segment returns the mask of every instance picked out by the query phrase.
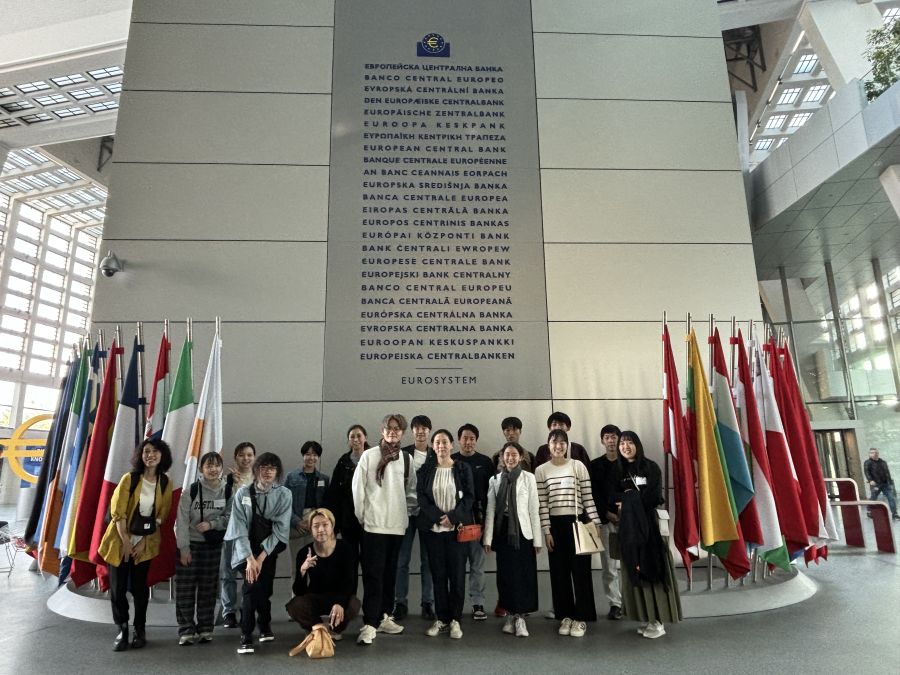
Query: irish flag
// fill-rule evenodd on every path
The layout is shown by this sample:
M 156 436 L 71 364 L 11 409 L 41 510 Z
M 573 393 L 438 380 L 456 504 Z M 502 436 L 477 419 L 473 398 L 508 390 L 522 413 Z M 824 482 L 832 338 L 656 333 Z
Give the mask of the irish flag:
M 689 408 L 692 412 L 694 436 L 693 440 L 698 463 L 699 520 L 702 546 L 722 559 L 726 558 L 732 542 L 738 540 L 737 515 L 711 396 L 702 363 L 695 332 L 691 331 L 689 342 L 690 361 L 687 398 Z
M 168 408 L 170 395 L 169 368 L 169 357 L 171 346 L 166 333 L 164 332 L 161 339 L 149 401 L 145 431 L 145 437 L 149 438 L 160 435 L 164 426 L 165 419 Z
M 190 486 L 196 479 L 199 459 L 208 452 L 222 453 L 223 445 L 222 416 L 222 391 L 220 358 L 221 354 L 221 339 L 217 329 L 214 336 L 209 359 L 190 439 L 188 453 L 185 459 L 185 472 L 182 486 L 182 490 L 189 490 Z
M 192 342 L 186 338 L 182 350 L 172 389 L 169 405 L 161 438 L 171 447 L 173 462 L 169 477 L 173 488 L 172 505 L 168 518 L 161 526 L 160 554 L 152 560 L 148 575 L 148 586 L 170 579 L 175 573 L 176 546 L 174 532 L 174 524 L 177 513 L 177 507 L 185 477 L 190 440 L 195 414 L 192 377 Z
M 739 331 L 737 341 L 737 372 L 735 378 L 735 396 L 740 419 L 741 437 L 747 452 L 752 459 L 751 465 L 755 492 L 754 500 L 756 505 L 760 528 L 761 539 L 758 543 L 757 553 L 767 562 L 787 570 L 790 564 L 790 558 L 781 533 L 772 485 L 772 476 L 765 445 L 765 435 L 761 424 L 746 349 L 742 335 Z

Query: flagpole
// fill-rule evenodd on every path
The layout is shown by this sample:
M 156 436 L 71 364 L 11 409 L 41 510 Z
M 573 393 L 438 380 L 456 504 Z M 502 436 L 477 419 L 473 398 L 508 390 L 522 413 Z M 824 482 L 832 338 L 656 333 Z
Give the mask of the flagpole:
M 665 508 L 669 511 L 670 469 L 670 457 L 664 452 L 664 496 Z M 665 366 L 665 346 L 664 337 L 667 324 L 667 313 L 664 309 L 662 320 L 662 361 L 663 383 L 663 396 L 666 397 Z M 664 424 L 668 423 L 664 419 Z
M 714 351 L 713 338 L 715 327 L 715 323 L 714 314 L 710 313 L 709 315 L 708 336 L 708 363 L 709 381 L 708 386 L 711 393 L 713 389 L 714 379 Z M 712 590 L 713 576 L 713 569 L 712 554 L 708 555 L 707 572 L 707 590 Z M 728 572 L 725 575 L 727 585 Z
M 104 355 L 105 349 L 103 331 L 102 329 L 98 329 L 98 343 L 100 357 L 99 360 L 99 373 L 101 382 L 105 379 L 106 365 L 106 358 Z
M 118 386 L 117 390 L 118 394 L 116 397 L 117 401 L 121 397 L 124 387 L 123 355 L 124 351 L 122 344 L 121 333 L 120 326 L 117 324 L 115 328 L 115 342 L 117 349 L 115 354 L 117 369 L 117 380 Z
M 754 321 L 752 319 L 748 321 L 748 338 L 747 343 L 749 348 L 747 356 L 748 360 L 748 370 L 752 379 L 754 372 L 754 366 L 755 350 L 753 346 Z M 759 561 L 757 548 L 751 552 L 751 583 L 757 583 Z M 752 380 L 748 385 L 753 386 Z
M 144 383 L 144 346 L 143 321 L 136 322 L 137 348 L 138 352 L 137 356 L 138 396 L 139 406 L 138 410 L 139 420 L 138 419 L 139 427 L 143 433 L 146 423 L 146 401 Z

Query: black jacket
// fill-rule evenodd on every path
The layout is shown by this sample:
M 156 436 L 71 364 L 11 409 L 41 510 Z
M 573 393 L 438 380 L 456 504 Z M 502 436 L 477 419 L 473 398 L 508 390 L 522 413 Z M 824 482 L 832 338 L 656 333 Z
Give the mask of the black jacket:
M 451 512 L 445 514 L 436 504 L 433 493 L 433 484 L 438 466 L 436 462 L 426 462 L 417 473 L 417 497 L 419 508 L 419 513 L 417 517 L 417 529 L 424 531 L 430 530 L 432 526 L 438 524 L 443 515 L 447 515 L 452 524 L 471 524 L 475 521 L 473 517 L 474 487 L 472 473 L 468 465 L 459 461 L 455 461 L 452 470 L 457 490 L 457 505 Z
M 617 471 L 617 482 L 611 500 L 623 503 L 619 513 L 620 518 L 618 534 L 622 555 L 622 567 L 628 574 L 633 585 L 640 586 L 644 582 L 660 582 L 667 588 L 667 578 L 665 572 L 666 543 L 660 535 L 655 511 L 656 507 L 663 503 L 661 473 L 659 466 L 650 460 L 644 459 L 640 467 L 631 465 L 625 473 L 620 467 Z M 647 478 L 645 484 L 636 486 L 632 480 L 631 475 Z
M 323 498 L 324 506 L 333 512 L 335 519 L 335 532 L 354 536 L 358 539 L 362 537 L 362 527 L 356 516 L 352 492 L 352 478 L 357 465 L 352 462 L 350 450 L 340 457 L 332 475 L 331 482 L 326 490 Z
M 593 498 L 602 523 L 608 523 L 607 512 L 616 512 L 616 506 L 610 503 L 610 495 L 617 490 L 618 461 L 609 462 L 605 454 L 591 461 L 589 468 Z
M 887 462 L 880 458 L 877 460 L 867 459 L 864 464 L 864 471 L 867 481 L 873 481 L 878 485 L 892 484 L 892 480 L 889 468 Z

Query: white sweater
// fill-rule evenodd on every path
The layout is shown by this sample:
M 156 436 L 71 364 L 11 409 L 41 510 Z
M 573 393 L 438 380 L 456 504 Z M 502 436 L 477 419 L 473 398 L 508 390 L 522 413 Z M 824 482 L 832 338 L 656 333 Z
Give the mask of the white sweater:
M 364 451 L 353 475 L 352 491 L 356 516 L 367 533 L 404 535 L 409 524 L 409 517 L 416 503 L 416 473 L 408 454 L 402 451 L 398 459 L 389 463 L 386 467 L 381 486 L 376 480 L 376 471 L 381 458 L 381 448 L 377 446 Z M 410 465 L 408 478 L 404 481 L 405 461 L 404 455 L 409 461 Z

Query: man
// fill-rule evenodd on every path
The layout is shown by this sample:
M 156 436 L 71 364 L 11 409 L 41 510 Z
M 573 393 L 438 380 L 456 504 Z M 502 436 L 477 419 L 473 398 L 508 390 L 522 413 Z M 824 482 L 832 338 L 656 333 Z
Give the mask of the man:
M 405 417 L 396 413 L 385 416 L 381 425 L 382 438 L 379 445 L 368 449 L 361 456 L 352 480 L 352 489 L 355 513 L 363 528 L 362 551 L 363 586 L 363 624 L 357 639 L 358 644 L 371 645 L 377 633 L 398 634 L 404 630 L 390 614 L 393 607 L 399 552 L 409 521 L 409 516 L 416 501 L 416 475 L 409 455 L 401 450 L 400 442 L 407 425 Z
M 402 621 L 408 614 L 409 567 L 411 558 L 413 541 L 417 532 L 416 521 L 419 509 L 417 505 L 411 513 L 399 554 L 395 588 L 395 600 L 392 615 L 397 621 Z M 429 456 L 434 454 L 429 444 L 432 421 L 426 415 L 416 415 L 411 421 L 414 443 L 403 448 L 412 460 L 412 468 L 416 472 L 424 465 Z M 423 618 L 430 621 L 435 621 L 434 606 L 433 583 L 428 563 L 427 552 L 420 538 L 419 544 L 421 584 L 421 613 Z
M 519 443 L 520 438 L 523 425 L 521 420 L 516 417 L 505 417 L 501 423 L 501 427 L 506 443 Z M 530 473 L 534 473 L 534 454 L 526 450 L 523 456 L 521 463 L 522 468 Z M 500 471 L 502 450 L 498 450 L 492 457 L 493 471 L 495 474 Z
M 611 558 L 609 541 L 611 533 L 617 532 L 618 515 L 610 511 L 609 496 L 613 492 L 618 460 L 618 441 L 621 431 L 616 425 L 608 424 L 601 429 L 600 435 L 605 454 L 592 461 L 589 470 L 594 501 L 601 519 L 600 532 L 604 550 L 600 555 L 603 570 L 602 577 L 604 592 L 609 604 L 609 610 L 607 616 L 608 620 L 618 620 L 622 618 L 622 603 L 618 577 L 619 561 Z
M 548 416 L 547 425 L 549 431 L 557 429 L 561 429 L 568 434 L 571 427 L 571 420 L 568 415 L 562 412 L 557 411 Z M 588 470 L 590 467 L 590 458 L 586 450 L 582 445 L 570 441 L 569 446 L 569 458 L 581 461 Z M 543 444 L 538 450 L 535 457 L 534 469 L 546 462 L 550 460 L 550 452 L 548 444 Z
M 493 474 L 493 466 L 490 458 L 476 450 L 480 430 L 471 423 L 467 423 L 458 428 L 457 437 L 460 447 L 460 451 L 452 455 L 452 460 L 467 463 L 472 472 L 475 496 L 473 511 L 476 524 L 483 525 L 487 506 L 488 483 Z M 485 555 L 481 540 L 463 543 L 466 551 L 465 555 L 469 565 L 469 595 L 473 608 L 472 618 L 476 621 L 484 621 L 488 617 L 484 610 L 485 585 L 483 571 Z
M 324 495 L 329 486 L 329 477 L 317 469 L 323 450 L 322 445 L 315 441 L 307 441 L 301 447 L 303 466 L 287 474 L 284 484 L 292 493 L 292 506 L 290 539 L 289 543 L 292 567 L 295 564 L 298 552 L 313 540 L 307 525 L 307 515 L 312 511 L 324 505 Z
M 873 447 L 869 451 L 869 457 L 864 464 L 864 474 L 869 483 L 871 493 L 869 498 L 874 501 L 882 494 L 886 497 L 893 519 L 900 520 L 897 510 L 893 482 L 887 462 L 879 457 L 879 450 Z

